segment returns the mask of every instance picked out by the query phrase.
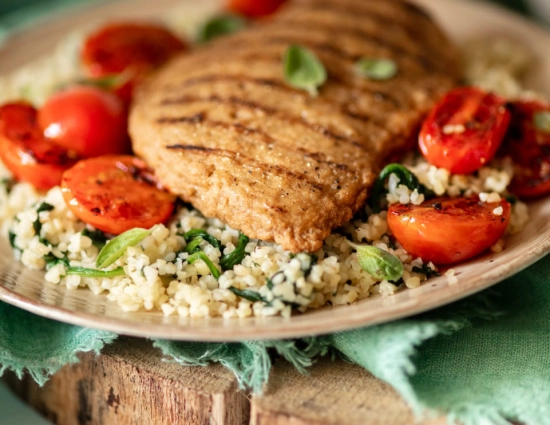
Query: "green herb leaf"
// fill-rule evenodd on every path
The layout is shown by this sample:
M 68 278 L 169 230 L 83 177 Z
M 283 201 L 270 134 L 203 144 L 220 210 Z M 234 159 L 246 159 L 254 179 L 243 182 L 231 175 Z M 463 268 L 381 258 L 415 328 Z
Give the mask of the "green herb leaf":
M 399 258 L 377 247 L 368 245 L 359 245 L 348 241 L 349 245 L 357 250 L 357 258 L 362 269 L 366 271 L 377 280 L 382 280 L 397 281 L 402 277 L 404 270 L 403 264 Z
M 240 264 L 244 258 L 247 254 L 245 249 L 250 239 L 245 235 L 241 233 L 239 237 L 237 245 L 234 251 L 229 254 L 223 256 L 220 260 L 220 265 L 224 271 L 233 269 L 235 265 Z
M 93 245 L 94 245 L 100 249 L 102 249 L 105 245 L 107 241 L 107 238 L 105 234 L 100 230 L 89 230 L 86 228 L 81 232 L 82 236 L 84 236 L 89 237 L 92 241 Z
M 395 174 L 398 178 L 400 183 L 412 190 L 417 190 L 419 194 L 424 194 L 426 199 L 433 197 L 435 193 L 419 182 L 418 178 L 404 166 L 400 164 L 389 164 L 381 171 L 374 186 L 371 197 L 371 206 L 374 213 L 380 212 L 381 206 L 380 206 L 384 192 L 384 184 L 391 174 Z
M 234 294 L 252 302 L 262 302 L 267 303 L 265 299 L 256 291 L 252 290 L 242 289 L 242 290 L 232 286 L 228 288 L 228 289 L 234 293 Z
M 362 77 L 377 81 L 383 81 L 391 79 L 397 75 L 398 69 L 397 63 L 391 59 L 377 58 L 361 58 L 355 65 L 356 72 Z
M 287 48 L 283 58 L 284 68 L 284 76 L 287 83 L 293 87 L 307 91 L 313 96 L 317 96 L 317 89 L 325 83 L 327 78 L 327 73 L 325 68 L 321 61 L 317 58 L 313 52 L 306 48 L 298 45 L 292 45 Z
M 84 85 L 98 87 L 107 90 L 112 90 L 116 88 L 120 87 L 129 81 L 131 75 L 124 73 L 114 74 L 104 76 L 104 77 L 94 78 L 80 79 L 75 83 L 79 85 Z
M 45 260 L 46 264 L 46 269 L 48 270 L 52 268 L 54 266 L 58 264 L 62 264 L 66 267 L 69 267 L 69 259 L 65 256 L 60 258 L 55 256 L 53 253 L 49 253 L 45 255 L 44 255 L 43 259 Z
M 550 112 L 548 111 L 540 111 L 533 114 L 533 121 L 536 128 L 540 131 L 544 133 L 550 134 Z
M 200 260 L 204 261 L 209 269 L 213 276 L 217 279 L 220 277 L 221 273 L 219 270 L 204 252 L 200 251 L 196 252 L 187 258 L 187 263 L 192 264 L 197 260 L 201 259 Z
M 109 271 L 93 269 L 80 267 L 69 267 L 67 270 L 67 275 L 77 275 L 86 277 L 101 278 L 107 278 L 119 276 L 124 276 L 125 274 L 124 269 L 121 267 Z
M 113 239 L 108 243 L 104 247 L 100 252 L 96 261 L 96 267 L 100 269 L 105 268 L 112 264 L 125 253 L 128 247 L 135 246 L 151 233 L 151 230 L 148 230 L 140 228 L 134 228 L 123 233 Z
M 416 273 L 421 273 L 425 274 L 427 278 L 429 278 L 433 276 L 440 276 L 440 273 L 436 270 L 433 269 L 426 264 L 422 264 L 422 266 L 421 267 L 413 266 L 412 271 Z
M 195 239 L 199 237 L 203 239 L 216 248 L 221 249 L 221 245 L 219 241 L 211 235 L 204 229 L 191 229 L 183 235 L 185 241 L 189 243 L 190 241 Z
M 38 236 L 40 242 L 44 244 L 46 246 L 49 242 L 40 236 L 41 228 L 42 228 L 42 224 L 39 217 L 37 217 L 37 218 L 33 223 L 33 227 L 35 231 L 36 236 Z M 44 211 L 50 211 L 54 209 L 54 206 L 48 203 L 44 202 L 42 202 L 37 209 L 37 214 Z
M 216 16 L 207 21 L 201 29 L 198 36 L 198 42 L 207 42 L 218 37 L 235 33 L 243 29 L 247 26 L 247 21 L 241 17 L 236 15 L 219 15 L 221 16 Z
M 186 246 L 183 250 L 183 252 L 186 252 L 190 254 L 197 252 L 201 250 L 199 245 L 202 241 L 202 237 L 196 237 L 196 238 L 186 245 Z
M 5 188 L 7 194 L 10 194 L 11 191 L 15 182 L 12 178 L 2 178 L 0 182 Z
M 21 251 L 21 249 L 15 245 L 16 234 L 11 230 L 9 230 L 8 235 L 9 242 L 11 246 L 13 249 L 17 249 Z

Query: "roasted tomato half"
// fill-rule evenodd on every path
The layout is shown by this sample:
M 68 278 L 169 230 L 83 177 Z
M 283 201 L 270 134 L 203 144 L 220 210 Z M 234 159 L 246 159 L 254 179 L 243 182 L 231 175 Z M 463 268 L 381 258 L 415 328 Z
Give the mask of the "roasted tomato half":
M 114 234 L 120 234 L 127 230 L 137 227 L 149 228 L 156 224 L 164 222 L 169 218 L 173 210 L 175 198 L 170 194 L 159 187 L 144 162 L 135 157 L 127 155 L 105 156 L 82 160 L 64 173 L 62 180 L 62 193 L 67 204 L 77 217 L 83 221 L 103 231 Z
M 500 145 L 507 130 L 510 120 L 510 113 L 506 107 L 505 100 L 495 95 L 473 87 L 462 87 L 449 92 L 432 110 L 423 123 L 419 137 L 419 147 L 428 162 L 438 167 L 447 169 L 454 174 L 468 174 L 475 171 L 492 159 Z
M 388 211 L 388 225 L 393 235 L 402 246 L 413 256 L 420 257 L 426 262 L 431 261 L 436 264 L 452 264 L 466 260 L 484 251 L 493 245 L 502 237 L 510 219 L 511 205 L 504 199 L 499 202 L 491 203 L 483 203 L 476 196 L 468 198 L 437 198 L 426 201 L 420 205 L 409 205 L 397 204 L 391 205 Z
M 258 18 L 272 14 L 280 8 L 287 0 L 227 0 L 227 9 L 232 12 L 241 15 L 251 18 Z
M 111 87 L 124 101 L 129 102 L 134 87 L 152 70 L 156 68 L 178 53 L 188 49 L 188 45 L 165 28 L 160 26 L 150 24 L 125 22 L 111 24 L 101 28 L 86 39 L 81 52 L 81 60 L 89 78 L 94 79 L 117 76 L 122 77 Z
M 23 102 L 14 102 L 0 106 L 0 158 L 5 165 L 13 174 L 17 180 L 31 183 L 36 188 L 40 190 L 46 190 L 60 183 L 63 172 L 75 163 L 75 159 L 70 156 L 67 150 L 45 139 L 37 123 L 37 110 L 30 104 Z
M 511 103 L 512 122 L 498 155 L 507 155 L 511 157 L 514 163 L 514 176 L 509 189 L 513 193 L 522 198 L 534 198 L 550 193 L 550 104 L 539 101 L 520 101 Z

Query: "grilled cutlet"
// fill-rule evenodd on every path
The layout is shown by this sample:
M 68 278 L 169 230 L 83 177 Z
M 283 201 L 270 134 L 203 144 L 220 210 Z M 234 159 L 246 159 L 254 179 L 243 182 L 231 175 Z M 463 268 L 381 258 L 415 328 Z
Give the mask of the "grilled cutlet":
M 458 77 L 457 52 L 434 22 L 418 7 L 401 0 L 294 0 L 270 21 L 219 40 L 171 62 L 146 83 L 138 93 L 131 113 L 130 130 L 135 152 L 154 168 L 161 182 L 171 191 L 192 204 L 207 216 L 216 217 L 251 237 L 276 242 L 293 252 L 318 250 L 331 231 L 350 219 L 365 202 L 370 188 L 384 164 L 411 148 L 420 121 L 433 104 L 454 85 Z M 298 44 L 312 50 L 328 70 L 328 79 L 316 97 L 287 85 L 283 75 L 282 55 L 290 44 Z M 386 81 L 374 81 L 357 75 L 353 64 L 362 58 L 392 58 L 398 65 L 398 76 Z

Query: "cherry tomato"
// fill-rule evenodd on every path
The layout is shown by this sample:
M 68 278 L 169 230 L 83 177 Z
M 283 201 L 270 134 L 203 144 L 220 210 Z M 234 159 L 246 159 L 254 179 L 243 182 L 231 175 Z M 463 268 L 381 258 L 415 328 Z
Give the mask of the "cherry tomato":
M 272 14 L 283 4 L 287 1 L 285 0 L 227 0 L 227 7 L 229 11 L 241 15 L 252 18 L 256 18 Z
M 38 122 L 48 139 L 82 157 L 91 157 L 109 154 L 118 154 L 129 153 L 131 149 L 127 129 L 127 116 L 126 109 L 122 101 L 114 94 L 93 86 L 73 86 L 55 94 L 47 100 L 38 113 Z
M 420 205 L 413 205 L 393 204 L 388 211 L 388 225 L 395 238 L 411 255 L 422 258 L 426 262 L 432 261 L 436 264 L 452 264 L 468 259 L 484 251 L 498 241 L 504 233 L 509 221 L 511 212 L 511 206 L 505 199 L 495 203 L 482 203 L 477 196 L 469 198 L 437 198 L 426 201 Z M 497 207 L 502 207 L 502 212 L 499 216 L 493 212 Z
M 120 93 L 125 100 L 131 97 L 131 92 L 134 86 L 140 82 L 151 70 L 161 65 L 177 53 L 187 50 L 188 45 L 178 38 L 165 28 L 155 25 L 140 23 L 116 23 L 102 27 L 86 39 L 81 52 L 81 59 L 88 77 L 95 78 L 114 76 L 124 73 L 126 81 L 119 87 L 115 87 L 115 92 Z
M 64 173 L 61 184 L 63 196 L 69 207 L 79 219 L 103 231 L 114 234 L 119 234 L 125 231 L 136 227 L 149 228 L 156 224 L 164 222 L 169 218 L 173 210 L 174 202 L 174 197 L 157 186 L 150 172 L 142 161 L 135 157 L 127 155 L 98 157 L 82 160 Z
M 424 156 L 432 165 L 449 170 L 452 174 L 468 174 L 475 171 L 492 159 L 503 139 L 510 121 L 510 112 L 507 110 L 505 100 L 495 95 L 473 87 L 462 87 L 454 90 L 447 94 L 431 111 L 423 123 L 419 137 L 419 147 Z
M 75 160 L 71 158 L 66 150 L 52 143 L 44 138 L 40 129 L 37 124 L 37 110 L 29 104 L 22 102 L 16 102 L 0 105 L 0 158 L 17 180 L 31 183 L 36 188 L 40 190 L 47 190 L 60 183 L 63 172 L 74 164 Z
M 550 130 L 537 127 L 536 122 L 537 114 L 550 114 L 550 104 L 538 101 L 519 101 L 511 104 L 512 120 L 509 131 L 506 136 L 499 154 L 508 155 L 514 160 L 514 176 L 509 189 L 512 193 L 522 198 L 533 198 L 550 193 Z

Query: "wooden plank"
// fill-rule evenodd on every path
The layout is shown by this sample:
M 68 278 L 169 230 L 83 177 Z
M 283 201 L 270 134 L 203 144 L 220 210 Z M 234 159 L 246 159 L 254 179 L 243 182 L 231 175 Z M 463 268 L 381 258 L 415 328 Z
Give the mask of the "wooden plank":
M 82 355 L 81 363 L 63 368 L 43 388 L 39 388 L 28 375 L 21 382 L 12 374 L 8 374 L 6 380 L 15 393 L 51 421 L 59 425 L 137 425 L 190 424 L 238 425 L 248 423 L 249 403 L 246 394 L 238 390 L 233 374 L 220 365 L 205 367 L 183 367 L 174 363 L 162 361 L 158 351 L 152 348 L 150 341 L 135 339 L 122 339 L 117 343 L 106 347 L 103 354 L 98 357 L 90 353 Z
M 162 360 L 160 352 L 152 348 L 148 340 L 122 338 L 116 343 L 106 347 L 102 355 L 84 354 L 79 364 L 65 367 L 50 380 L 44 388 L 40 388 L 27 376 L 21 382 L 12 374 L 8 374 L 6 380 L 12 389 L 39 412 L 58 425 L 240 425 L 244 424 L 259 425 L 408 425 L 416 421 L 404 402 L 389 385 L 382 382 L 360 367 L 338 360 L 322 359 L 311 368 L 309 375 L 302 375 L 283 359 L 275 362 L 269 382 L 262 396 L 250 397 L 245 391 L 239 391 L 234 375 L 218 364 L 207 367 L 185 367 Z M 426 421 L 418 421 L 417 425 L 445 425 L 445 420 L 440 418 Z
M 335 361 L 325 358 L 310 369 L 310 374 L 306 376 L 299 373 L 289 364 L 281 360 L 275 364 L 270 381 L 263 396 L 253 398 L 251 404 L 251 425 L 370 425 L 408 425 L 416 423 L 418 425 L 446 425 L 444 417 L 418 422 L 406 404 L 390 386 L 379 380 L 361 367 L 339 360 Z

